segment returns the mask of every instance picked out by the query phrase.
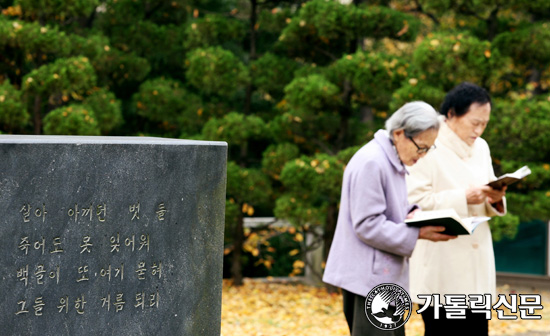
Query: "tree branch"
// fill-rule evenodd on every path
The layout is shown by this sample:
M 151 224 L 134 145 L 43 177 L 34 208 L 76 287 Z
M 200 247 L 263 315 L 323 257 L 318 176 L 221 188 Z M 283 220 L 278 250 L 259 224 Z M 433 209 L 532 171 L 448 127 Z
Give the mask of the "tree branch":
M 96 8 L 94 8 L 92 12 L 86 20 L 84 28 L 90 28 L 91 30 L 94 20 L 95 22 L 96 14 Z
M 158 2 L 156 5 L 149 9 L 146 9 L 145 18 L 146 19 L 150 19 L 150 18 L 155 12 L 161 8 L 163 4 L 162 2 Z
M 314 48 L 314 49 L 327 56 L 332 60 L 335 61 L 339 59 L 334 55 L 315 45 Z
M 493 40 L 497 33 L 498 23 L 497 18 L 497 14 L 501 6 L 497 5 L 491 12 L 489 16 L 486 21 L 487 23 L 488 29 L 487 36 L 490 42 Z
M 416 7 L 413 11 L 413 12 L 417 12 L 423 14 L 427 16 L 438 26 L 440 25 L 440 23 L 437 17 L 433 14 L 429 13 L 424 10 L 422 6 L 419 2 L 419 0 L 414 0 Z
M 336 154 L 327 144 L 316 138 L 315 139 L 311 139 L 311 142 L 315 144 L 321 148 L 326 153 L 330 155 L 334 155 Z M 298 132 L 294 132 L 295 134 L 304 138 L 306 138 L 302 133 Z
M 318 139 L 313 139 L 312 142 L 320 147 L 328 154 L 333 156 L 334 155 L 335 155 L 334 151 L 330 148 L 323 142 Z

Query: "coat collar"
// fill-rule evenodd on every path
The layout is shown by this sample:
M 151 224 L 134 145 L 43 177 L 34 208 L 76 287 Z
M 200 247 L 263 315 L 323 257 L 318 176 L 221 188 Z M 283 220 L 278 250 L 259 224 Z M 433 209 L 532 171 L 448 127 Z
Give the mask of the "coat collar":
M 441 120 L 441 124 L 438 136 L 438 140 L 452 151 L 456 153 L 462 160 L 469 159 L 473 154 L 473 146 L 469 145 L 461 139 L 459 137 L 447 124 L 444 116 Z
M 377 142 L 384 152 L 386 156 L 390 162 L 399 173 L 403 174 L 408 172 L 404 165 L 399 158 L 397 151 L 395 147 L 390 139 L 389 133 L 385 130 L 378 130 L 374 136 L 375 141 Z

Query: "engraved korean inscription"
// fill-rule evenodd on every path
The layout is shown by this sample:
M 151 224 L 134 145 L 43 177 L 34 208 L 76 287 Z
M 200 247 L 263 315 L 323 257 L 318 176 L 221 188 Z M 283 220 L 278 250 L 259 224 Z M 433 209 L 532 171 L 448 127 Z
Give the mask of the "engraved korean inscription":
M 137 309 L 142 310 L 159 308 L 162 289 L 158 285 L 163 276 L 162 260 L 152 260 L 148 258 L 152 243 L 151 233 L 134 224 L 140 220 L 141 205 L 139 201 L 128 206 L 127 225 L 132 225 L 131 234 L 121 234 L 120 229 L 110 235 L 105 235 L 101 233 L 119 226 L 109 222 L 107 208 L 116 211 L 116 206 L 109 206 L 103 202 L 98 205 L 91 204 L 84 206 L 74 203 L 66 210 L 69 225 L 78 225 L 80 221 L 96 222 L 103 226 L 102 230 L 84 233 L 78 241 L 78 249 L 73 250 L 64 248 L 67 238 L 62 236 L 45 236 L 41 233 L 40 226 L 45 224 L 50 218 L 46 219 L 46 201 L 35 208 L 30 204 L 24 204 L 17 209 L 21 214 L 21 235 L 13 238 L 17 241 L 16 248 L 20 254 L 26 256 L 33 253 L 46 258 L 51 254 L 81 254 L 92 258 L 99 248 L 107 249 L 111 254 L 117 254 L 124 250 L 129 253 L 138 254 L 136 262 L 124 261 L 91 266 L 87 263 L 75 264 L 61 258 L 59 264 L 48 267 L 45 262 L 35 264 L 27 263 L 16 265 L 14 269 L 15 279 L 22 286 L 28 287 L 31 282 L 37 285 L 54 287 L 62 282 L 71 282 L 80 283 L 100 279 L 106 284 L 120 283 L 132 277 L 147 284 L 149 288 L 117 292 L 115 287 L 110 286 L 102 291 L 105 293 L 97 297 L 85 292 L 85 288 L 68 293 L 62 290 L 57 291 L 58 300 L 48 301 L 37 292 L 35 297 L 21 297 L 13 303 L 15 316 L 44 316 L 44 311 L 49 310 L 62 314 L 67 314 L 71 311 L 81 316 L 91 309 L 99 309 L 107 313 L 117 313 L 127 309 Z M 151 210 L 151 218 L 156 218 L 156 221 L 163 221 L 168 210 L 165 202 L 161 202 Z

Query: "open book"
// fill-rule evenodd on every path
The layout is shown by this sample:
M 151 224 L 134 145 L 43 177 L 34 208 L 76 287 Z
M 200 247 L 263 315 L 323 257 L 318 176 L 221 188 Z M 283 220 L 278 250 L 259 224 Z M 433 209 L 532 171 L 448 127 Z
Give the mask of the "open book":
M 451 235 L 461 235 L 472 234 L 477 226 L 481 223 L 490 220 L 490 217 L 478 217 L 460 218 L 454 209 L 450 208 L 450 209 L 435 210 L 429 211 L 420 211 L 416 212 L 414 218 L 405 220 L 405 223 L 411 226 L 419 227 L 428 226 L 445 226 L 446 230 L 440 233 Z
M 489 183 L 487 184 L 490 186 L 495 189 L 499 190 L 503 188 L 504 186 L 509 185 L 518 181 L 531 174 L 531 172 L 527 165 L 522 167 L 513 173 L 511 173 L 503 175 L 496 180 Z

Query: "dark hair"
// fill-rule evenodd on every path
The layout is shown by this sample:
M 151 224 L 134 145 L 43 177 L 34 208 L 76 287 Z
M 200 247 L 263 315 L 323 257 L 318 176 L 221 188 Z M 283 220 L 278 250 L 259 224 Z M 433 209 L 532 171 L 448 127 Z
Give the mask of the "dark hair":
M 491 98 L 487 91 L 479 86 L 469 82 L 463 82 L 455 87 L 446 94 L 444 102 L 441 104 L 440 113 L 448 117 L 451 110 L 453 110 L 455 116 L 459 117 L 467 113 L 470 107 L 473 103 L 477 103 L 483 105 L 487 103 L 491 104 Z

